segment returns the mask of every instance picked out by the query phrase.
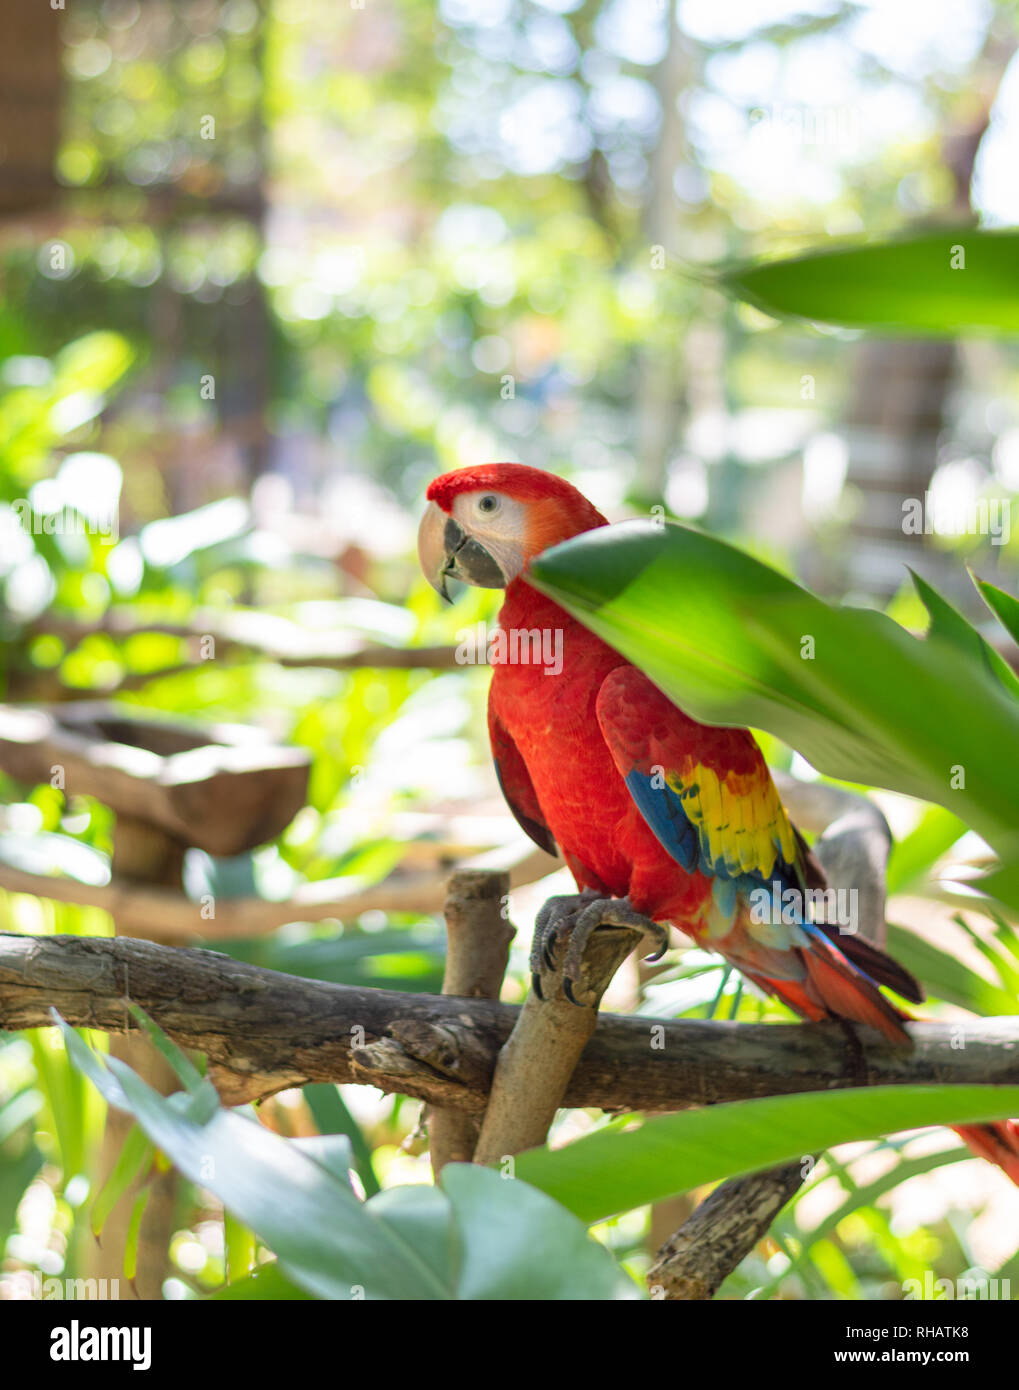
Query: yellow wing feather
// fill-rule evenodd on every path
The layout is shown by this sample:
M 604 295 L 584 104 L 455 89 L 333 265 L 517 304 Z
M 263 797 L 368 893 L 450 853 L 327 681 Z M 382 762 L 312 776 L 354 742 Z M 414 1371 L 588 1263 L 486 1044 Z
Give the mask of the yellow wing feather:
M 771 874 L 778 856 L 788 863 L 795 863 L 796 843 L 791 824 L 770 776 L 731 774 L 720 779 L 710 767 L 692 761 L 679 776 L 672 774 L 667 777 L 668 785 L 682 796 L 685 812 L 698 831 L 703 849 L 711 862 L 723 864 L 729 873 L 756 872 L 767 878 Z

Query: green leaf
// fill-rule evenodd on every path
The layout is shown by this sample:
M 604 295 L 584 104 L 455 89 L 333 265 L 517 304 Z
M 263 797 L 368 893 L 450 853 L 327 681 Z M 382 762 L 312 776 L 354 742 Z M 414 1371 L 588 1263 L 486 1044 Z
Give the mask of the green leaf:
M 961 817 L 1006 856 L 1013 852 L 1019 816 L 1019 706 L 978 653 L 938 635 L 919 640 L 880 612 L 828 604 L 734 547 L 685 526 L 630 522 L 586 533 L 548 551 L 531 565 L 532 581 L 633 662 L 685 710 L 707 724 L 759 727 L 785 740 L 823 773 L 843 780 L 885 787 L 937 803 Z M 952 786 L 958 766 L 965 768 L 965 786 Z
M 129 1002 L 128 1009 L 131 1015 L 147 1034 L 152 1042 L 190 1094 L 195 1095 L 205 1086 L 211 1087 L 183 1051 L 163 1032 L 137 1003 Z
M 495 1298 L 617 1298 L 637 1296 L 634 1285 L 572 1215 L 547 1197 L 489 1171 L 469 1168 L 466 1174 L 447 1168 L 442 1189 L 420 1186 L 386 1190 L 362 1205 L 354 1196 L 346 1176 L 353 1159 L 350 1141 L 343 1134 L 288 1141 L 239 1113 L 217 1108 L 206 1114 L 203 1089 L 163 1098 L 119 1059 L 109 1058 L 106 1065 L 60 1020 L 71 1058 L 94 1080 L 110 1103 L 131 1112 L 147 1135 L 191 1181 L 212 1192 L 277 1254 L 281 1276 L 317 1298 L 435 1300 Z
M 316 1124 L 321 1134 L 344 1134 L 350 1140 L 354 1161 L 353 1165 L 360 1178 L 366 1197 L 370 1197 L 380 1190 L 372 1160 L 372 1151 L 355 1119 L 344 1102 L 338 1086 L 324 1083 L 309 1083 L 303 1087 L 303 1092 Z
M 977 932 L 963 916 L 957 913 L 953 915 L 953 920 L 967 935 L 995 972 L 1003 988 L 1014 999 L 1019 1000 L 1019 973 L 1007 952 L 999 949 Z
M 70 1177 L 85 1170 L 86 1158 L 84 1097 L 79 1085 L 80 1080 L 64 1050 L 53 1046 L 54 1035 L 34 1030 L 30 1036 L 39 1089 L 45 1094 L 59 1148 L 60 1161 L 65 1181 Z M 74 1043 L 88 1051 L 78 1035 L 72 1031 Z
M 134 1202 L 126 1236 L 123 1260 L 123 1268 L 126 1279 L 133 1280 L 136 1276 L 141 1224 L 151 1193 L 151 1188 L 146 1185 L 138 1194 Z
M 927 880 L 934 865 L 965 833 L 965 824 L 954 814 L 938 806 L 925 807 L 920 820 L 914 829 L 893 844 L 888 866 L 886 883 L 888 895 L 908 891 L 911 887 Z
M 1010 594 L 987 581 L 974 579 L 977 589 L 991 610 L 1014 641 L 1019 645 L 1019 601 Z
M 154 1151 L 151 1144 L 139 1126 L 133 1125 L 129 1131 L 109 1177 L 92 1204 L 90 1216 L 90 1228 L 94 1236 L 100 1236 L 107 1219 L 138 1173 L 151 1163 Z
M 1012 334 L 1019 330 L 1019 299 L 1014 290 L 1019 277 L 1019 234 L 1013 231 L 987 231 L 963 225 L 876 244 L 850 245 L 815 251 L 789 259 L 741 264 L 721 272 L 718 282 L 728 293 L 747 300 L 769 314 L 893 332 L 954 335 L 961 330 L 979 330 Z
M 554 1197 L 588 1224 L 716 1181 L 790 1162 L 832 1146 L 922 1126 L 965 1124 L 1006 1118 L 1019 1113 L 1019 1087 L 974 1086 L 960 1087 L 883 1086 L 728 1103 L 646 1120 L 637 1130 L 596 1132 L 557 1150 L 531 1150 L 516 1159 L 516 1175 Z
M 916 976 L 934 996 L 982 1016 L 1011 1015 L 1019 1013 L 1019 999 L 977 974 L 955 955 L 942 950 L 929 941 L 909 930 L 890 923 L 887 928 L 887 948 L 890 954 Z
M 858 1187 L 849 1184 L 846 1198 L 835 1210 L 830 1212 L 812 1229 L 801 1230 L 798 1226 L 787 1226 L 787 1233 L 796 1235 L 803 1243 L 799 1254 L 792 1258 L 790 1265 L 769 1284 L 759 1291 L 758 1297 L 766 1299 L 789 1277 L 799 1273 L 809 1258 L 814 1243 L 834 1235 L 840 1223 L 857 1210 L 874 1204 L 883 1196 L 911 1178 L 959 1161 L 967 1155 L 957 1147 L 913 1159 L 901 1158 L 890 1171 L 864 1186 Z M 821 1182 L 830 1181 L 830 1175 L 826 1173 Z M 797 1197 L 802 1196 L 807 1189 L 803 1189 Z
M 151 1138 L 189 1179 L 216 1194 L 276 1252 L 287 1275 L 318 1297 L 349 1300 L 356 1285 L 364 1288 L 367 1297 L 420 1299 L 441 1296 L 436 1290 L 423 1287 L 417 1272 L 408 1268 L 406 1253 L 384 1235 L 347 1186 L 325 1167 L 251 1119 L 220 1109 L 205 1124 L 194 1124 L 114 1058 L 110 1065 L 122 1087 L 129 1107 Z
M 228 1209 L 224 1209 L 224 1249 L 226 1277 L 228 1282 L 239 1282 L 256 1270 L 258 1243 L 256 1235 L 243 1223 L 237 1220 Z
M 999 943 L 1011 956 L 1015 962 L 1019 963 L 1019 934 L 1012 925 L 997 914 L 992 909 L 988 908 L 988 914 L 995 923 L 995 929 L 994 936 Z
M 18 1130 L 32 1119 L 43 1106 L 43 1097 L 38 1091 L 29 1087 L 25 1087 L 0 1104 L 0 1145 L 5 1144 Z
M 68 1028 L 61 1024 L 71 1055 L 112 1104 L 132 1112 L 149 1137 L 189 1179 L 215 1193 L 277 1253 L 288 1276 L 319 1297 L 351 1299 L 353 1285 L 365 1285 L 369 1297 L 424 1297 L 419 1281 L 408 1274 L 400 1251 L 387 1241 L 346 1184 L 331 1174 L 327 1168 L 252 1120 L 220 1108 L 204 1123 L 197 1123 L 139 1079 L 126 1065 L 111 1057 L 108 1071 Z
M 458 1295 L 462 1299 L 553 1300 L 635 1298 L 641 1296 L 635 1285 L 619 1270 L 606 1249 L 589 1238 L 585 1229 L 565 1208 L 528 1184 L 470 1164 L 450 1164 L 442 1171 L 441 1184 L 451 1203 L 463 1246 Z
M 271 1261 L 244 1277 L 225 1286 L 208 1295 L 208 1301 L 291 1301 L 308 1300 L 311 1296 L 281 1273 L 278 1261 Z
M 319 1135 L 296 1138 L 290 1140 L 294 1147 L 324 1167 L 331 1175 L 349 1186 L 349 1171 L 354 1165 L 354 1160 L 351 1142 L 346 1135 L 336 1134 L 334 1135 Z
M 1013 695 L 1019 698 L 1019 677 L 1002 657 L 959 612 L 916 572 L 910 569 L 910 573 L 917 592 L 930 616 L 927 638 L 940 638 L 956 646 L 964 655 L 982 663 Z
M 16 1157 L 10 1157 L 0 1154 L 0 1251 L 5 1247 L 8 1235 L 14 1229 L 18 1209 L 27 1189 L 44 1165 L 43 1155 L 34 1143 L 28 1143 Z

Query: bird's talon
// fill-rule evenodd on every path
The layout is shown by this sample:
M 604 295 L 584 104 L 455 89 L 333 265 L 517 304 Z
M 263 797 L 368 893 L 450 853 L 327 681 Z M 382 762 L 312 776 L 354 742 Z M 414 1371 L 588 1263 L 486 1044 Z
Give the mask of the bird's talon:
M 571 1004 L 579 1008 L 590 1007 L 590 1002 L 583 997 L 578 998 L 575 992 L 575 988 L 579 987 L 583 993 L 583 981 L 573 979 L 564 975 L 562 983 L 563 994 Z
M 554 973 L 559 968 L 564 997 L 576 1007 L 590 1007 L 583 996 L 587 993 L 582 970 L 583 959 L 592 934 L 602 926 L 627 928 L 641 932 L 653 945 L 653 953 L 645 958 L 653 962 L 661 958 L 669 944 L 667 928 L 636 912 L 626 899 L 608 899 L 589 889 L 574 895 L 563 895 L 548 900 L 537 915 L 531 955 L 532 988 L 538 998 L 544 1001 L 541 979 L 544 972 Z M 556 958 L 561 952 L 563 960 L 558 968 Z
M 668 928 L 656 923 L 654 932 L 648 933 L 656 943 L 652 952 L 643 958 L 646 963 L 655 963 L 662 959 L 669 947 L 669 941 Z

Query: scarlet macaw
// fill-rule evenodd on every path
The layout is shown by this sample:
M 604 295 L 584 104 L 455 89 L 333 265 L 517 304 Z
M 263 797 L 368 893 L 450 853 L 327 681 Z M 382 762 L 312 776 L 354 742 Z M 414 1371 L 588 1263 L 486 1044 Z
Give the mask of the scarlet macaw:
M 923 990 L 906 970 L 861 937 L 841 934 L 833 925 L 751 911 L 751 894 L 768 888 L 777 895 L 824 885 L 823 870 L 786 814 L 759 747 L 747 729 L 704 726 L 683 713 L 637 668 L 526 581 L 528 562 L 551 546 L 608 523 L 593 505 L 566 480 L 529 466 L 500 462 L 451 472 L 432 481 L 419 534 L 419 554 L 426 577 L 446 598 L 446 578 L 507 591 L 498 620 L 504 633 L 548 630 L 562 633 L 562 668 L 554 677 L 529 660 L 494 664 L 487 712 L 497 776 L 510 808 L 527 835 L 553 854 L 559 848 L 581 891 L 546 903 L 536 923 L 532 964 L 536 986 L 556 944 L 566 943 L 563 974 L 568 997 L 581 984 L 579 968 L 586 939 L 599 924 L 633 925 L 665 949 L 668 923 L 723 957 L 806 1020 L 836 1019 L 871 1025 L 897 1044 L 910 1042 L 902 1024 L 909 1018 L 880 992 L 883 984 L 914 1003 L 923 1000 Z M 959 1129 L 974 1151 L 998 1164 L 1019 1184 L 1019 1124 L 1009 1121 Z

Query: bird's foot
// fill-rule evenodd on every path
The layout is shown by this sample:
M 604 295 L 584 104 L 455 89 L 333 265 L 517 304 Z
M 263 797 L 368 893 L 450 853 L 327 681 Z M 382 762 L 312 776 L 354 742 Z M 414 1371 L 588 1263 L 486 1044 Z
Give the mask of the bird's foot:
M 646 959 L 659 960 L 669 944 L 668 929 L 635 910 L 627 898 L 607 898 L 588 888 L 581 893 L 550 898 L 537 915 L 531 954 L 532 985 L 537 997 L 543 998 L 541 979 L 542 969 L 554 970 L 558 952 L 564 951 L 561 968 L 563 993 L 571 1003 L 584 1007 L 590 1002 L 581 997 L 585 989 L 582 971 L 583 958 L 592 934 L 600 927 L 620 927 L 637 931 L 652 943 L 652 953 Z
M 598 890 L 586 889 L 578 893 L 551 897 L 543 904 L 536 917 L 530 957 L 530 965 L 535 988 L 540 997 L 540 976 L 543 969 L 552 970 L 555 966 L 555 954 L 571 933 L 581 912 L 589 905 L 601 900 Z

